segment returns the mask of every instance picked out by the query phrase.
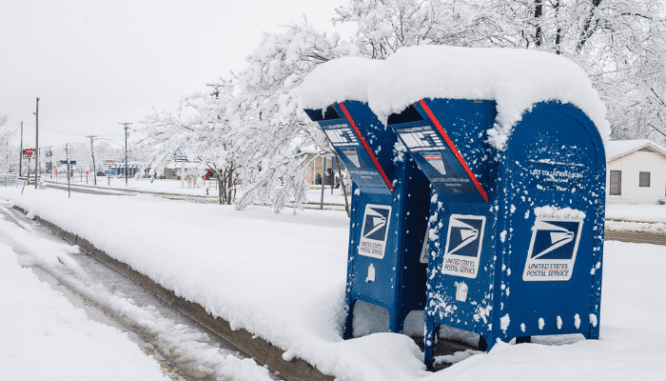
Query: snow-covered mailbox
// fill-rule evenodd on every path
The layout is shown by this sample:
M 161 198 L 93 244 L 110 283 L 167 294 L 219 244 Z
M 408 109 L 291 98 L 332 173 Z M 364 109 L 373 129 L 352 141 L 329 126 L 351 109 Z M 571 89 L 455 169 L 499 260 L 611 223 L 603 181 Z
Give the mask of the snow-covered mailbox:
M 431 365 L 438 326 L 443 325 L 479 334 L 479 347 L 489 350 L 497 340 L 526 342 L 534 335 L 581 333 L 587 338 L 598 338 L 604 222 L 605 153 L 603 139 L 610 131 L 605 116 L 605 108 L 586 75 L 576 65 L 560 56 L 534 51 L 437 47 L 406 48 L 390 57 L 374 71 L 368 90 L 369 105 L 380 119 L 385 118 L 432 184 L 425 349 L 426 364 Z
M 301 105 L 312 120 L 318 122 L 353 178 L 346 295 L 348 314 L 344 337 L 351 338 L 354 304 L 359 300 L 386 308 L 389 316 L 389 331 L 402 333 L 404 321 L 410 311 L 424 309 L 425 302 L 427 258 L 422 256 L 429 212 L 429 184 L 408 153 L 395 151 L 397 138 L 393 131 L 380 122 L 367 105 L 366 83 L 370 73 L 380 62 L 359 58 L 344 58 L 331 61 L 315 69 L 303 82 L 301 94 Z

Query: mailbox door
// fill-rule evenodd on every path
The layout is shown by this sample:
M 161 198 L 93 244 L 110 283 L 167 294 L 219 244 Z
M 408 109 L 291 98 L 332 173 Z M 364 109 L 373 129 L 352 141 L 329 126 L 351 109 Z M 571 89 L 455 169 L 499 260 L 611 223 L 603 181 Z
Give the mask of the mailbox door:
M 440 201 L 448 203 L 489 202 L 489 192 L 494 188 L 496 177 L 494 173 L 496 166 L 487 143 L 487 130 L 491 128 L 495 118 L 495 103 L 491 101 L 456 100 L 444 99 L 428 99 L 420 101 L 399 114 L 389 117 L 388 123 L 400 138 L 402 143 L 409 151 L 420 168 L 440 195 Z
M 427 313 L 433 315 L 433 322 L 482 334 L 488 334 L 492 327 L 492 315 L 494 295 L 493 288 L 495 273 L 494 265 L 496 218 L 487 205 L 481 204 L 445 204 L 435 201 L 431 206 L 431 212 L 437 219 L 431 219 L 431 236 L 439 238 L 430 245 L 430 261 L 428 271 L 428 292 Z
M 367 103 L 355 101 L 346 101 L 335 106 L 336 110 L 356 134 L 360 145 L 366 155 L 371 161 L 369 164 L 374 171 L 379 175 L 387 188 L 390 192 L 394 192 L 394 182 L 396 178 L 396 164 L 393 160 L 394 156 L 394 147 L 397 140 L 395 134 L 384 126 L 370 109 Z
M 353 228 L 350 243 L 352 256 L 350 260 L 354 269 L 350 273 L 355 275 L 354 284 L 351 290 L 353 299 L 360 299 L 370 303 L 381 305 L 387 308 L 393 304 L 396 280 L 395 274 L 396 258 L 393 248 L 397 242 L 397 222 L 394 214 L 398 212 L 392 204 L 391 195 L 384 195 L 370 194 L 361 192 L 357 199 L 356 207 L 357 219 L 352 224 Z
M 501 298 L 495 320 L 506 338 L 522 336 L 581 332 L 589 337 L 591 331 L 597 327 L 600 280 L 601 253 L 603 248 L 603 221 L 605 174 L 605 157 L 601 140 L 595 127 L 585 115 L 575 107 L 552 102 L 535 106 L 515 128 L 508 142 L 504 164 L 504 183 L 499 212 L 503 220 L 499 233 L 502 237 L 501 266 Z

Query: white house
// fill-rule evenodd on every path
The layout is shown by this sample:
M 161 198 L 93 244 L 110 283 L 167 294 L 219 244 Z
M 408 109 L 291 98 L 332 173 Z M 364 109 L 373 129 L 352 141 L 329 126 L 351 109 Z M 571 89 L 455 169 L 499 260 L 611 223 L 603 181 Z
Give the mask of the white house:
M 624 141 L 608 141 L 606 148 L 607 170 L 607 180 L 606 187 L 607 203 L 629 203 L 656 204 L 666 202 L 666 149 L 649 140 L 628 140 Z

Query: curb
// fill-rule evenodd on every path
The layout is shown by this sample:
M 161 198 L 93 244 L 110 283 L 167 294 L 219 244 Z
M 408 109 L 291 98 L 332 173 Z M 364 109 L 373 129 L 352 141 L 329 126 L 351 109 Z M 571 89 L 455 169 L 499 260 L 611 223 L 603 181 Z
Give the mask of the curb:
M 605 241 L 618 241 L 632 243 L 643 243 L 666 246 L 666 234 L 657 232 L 622 230 L 614 230 L 606 228 L 605 231 Z
M 320 380 L 325 381 L 333 381 L 335 377 L 323 374 L 317 369 L 299 357 L 289 361 L 283 359 L 284 350 L 273 345 L 269 342 L 243 329 L 233 330 L 228 322 L 222 319 L 213 317 L 207 313 L 204 307 L 178 296 L 172 291 L 161 286 L 148 277 L 134 270 L 128 265 L 111 257 L 97 248 L 87 240 L 63 229 L 47 220 L 35 215 L 34 220 L 48 228 L 56 235 L 78 246 L 88 255 L 92 256 L 121 274 L 136 282 L 154 294 L 170 306 L 194 320 L 227 342 L 238 350 L 287 380 L 300 381 Z M 25 214 L 25 210 L 19 207 L 13 207 Z

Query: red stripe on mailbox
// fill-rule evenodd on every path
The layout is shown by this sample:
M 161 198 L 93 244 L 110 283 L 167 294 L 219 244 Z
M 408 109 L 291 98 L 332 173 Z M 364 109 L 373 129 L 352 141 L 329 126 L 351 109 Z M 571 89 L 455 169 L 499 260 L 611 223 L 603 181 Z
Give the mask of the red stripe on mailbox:
M 343 103 L 338 103 L 339 106 L 343 112 L 345 116 L 354 130 L 366 151 L 372 160 L 389 189 L 392 193 L 394 190 L 393 186 L 388 178 L 385 173 L 378 160 L 374 154 L 363 136 L 353 120 L 351 116 L 346 108 Z
M 436 118 L 429 107 L 422 98 L 419 102 L 424 110 L 444 139 L 451 150 L 452 151 L 463 168 L 472 181 L 475 186 L 486 202 L 488 202 L 488 197 L 475 175 L 474 175 L 464 159 L 448 135 L 445 131 L 440 123 Z

